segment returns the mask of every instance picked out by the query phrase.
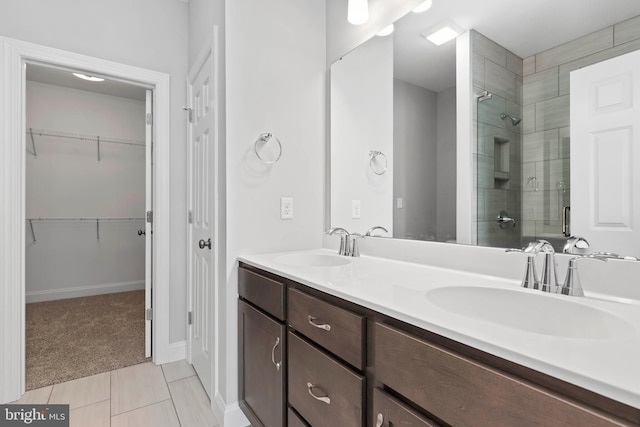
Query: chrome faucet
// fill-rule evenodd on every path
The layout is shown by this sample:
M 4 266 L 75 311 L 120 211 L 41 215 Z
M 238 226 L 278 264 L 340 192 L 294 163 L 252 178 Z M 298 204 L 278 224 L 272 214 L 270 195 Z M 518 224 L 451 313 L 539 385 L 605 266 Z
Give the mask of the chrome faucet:
M 388 231 L 385 227 L 381 226 L 372 226 L 365 234 L 365 236 L 372 236 L 372 233 L 376 230 L 381 230 L 385 232 L 386 233 L 388 233 Z
M 539 246 L 539 252 L 544 253 L 544 258 L 541 277 L 540 276 L 541 289 L 543 292 L 558 293 L 559 289 L 555 258 L 555 251 L 552 245 L 547 240 L 538 240 L 537 243 Z
M 325 234 L 330 235 L 339 234 L 341 239 L 340 242 L 340 247 L 338 253 L 340 255 L 349 256 L 350 250 L 350 234 L 345 228 L 336 227 L 328 230 Z
M 345 255 L 349 256 L 354 257 L 359 257 L 360 255 L 357 240 L 366 237 L 361 234 L 357 233 L 351 233 L 348 239 L 349 243 L 350 242 L 349 246 L 349 250 L 347 254 Z
M 509 253 L 521 253 L 527 256 L 527 265 L 524 277 L 523 278 L 521 284 L 522 287 L 532 289 L 539 289 L 539 282 L 535 267 L 534 259 L 538 255 L 539 251 L 540 244 L 537 242 L 530 242 L 525 248 L 521 249 L 507 249 L 506 252 Z
M 563 253 L 568 254 L 574 254 L 575 249 L 586 249 L 590 247 L 589 242 L 585 239 L 579 236 L 572 236 L 568 238 L 568 239 L 563 249 Z
M 579 255 L 570 259 L 564 282 L 561 289 L 558 293 L 571 296 L 584 296 L 584 292 L 582 288 L 577 268 L 577 261 L 585 259 L 590 259 L 605 262 L 607 261 L 607 257 L 596 255 Z

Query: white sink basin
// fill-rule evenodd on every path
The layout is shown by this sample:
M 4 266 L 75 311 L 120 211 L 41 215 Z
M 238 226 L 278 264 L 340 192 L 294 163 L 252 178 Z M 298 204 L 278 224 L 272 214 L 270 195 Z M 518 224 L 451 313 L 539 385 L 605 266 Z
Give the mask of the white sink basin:
M 462 286 L 436 288 L 426 293 L 427 299 L 432 303 L 448 311 L 471 318 L 499 324 L 503 326 L 545 335 L 568 338 L 598 340 L 607 340 L 631 334 L 636 330 L 631 324 L 623 319 L 601 309 L 580 303 L 578 297 L 555 297 L 535 291 L 520 291 L 497 288 Z M 576 298 L 575 302 L 570 298 Z
M 285 255 L 282 255 L 276 258 L 275 261 L 291 266 L 308 267 L 334 267 L 347 265 L 351 262 L 348 258 L 336 255 L 320 254 L 289 254 Z

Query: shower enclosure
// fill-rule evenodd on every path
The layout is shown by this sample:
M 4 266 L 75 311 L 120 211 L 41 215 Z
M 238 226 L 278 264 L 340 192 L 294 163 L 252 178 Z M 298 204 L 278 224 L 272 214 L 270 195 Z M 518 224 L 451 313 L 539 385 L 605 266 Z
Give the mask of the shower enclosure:
M 515 104 L 508 102 L 505 98 L 484 90 L 477 98 L 477 144 L 475 152 L 477 204 L 477 245 L 503 247 L 522 247 L 522 197 L 521 180 L 522 172 L 521 149 L 522 145 L 521 120 L 519 111 L 513 111 Z

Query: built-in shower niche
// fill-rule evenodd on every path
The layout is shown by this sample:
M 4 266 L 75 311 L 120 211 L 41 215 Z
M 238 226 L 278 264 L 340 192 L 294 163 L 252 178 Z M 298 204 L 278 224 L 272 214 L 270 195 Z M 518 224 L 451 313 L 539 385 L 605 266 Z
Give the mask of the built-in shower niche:
M 499 137 L 494 137 L 493 146 L 494 144 L 494 189 L 508 189 L 510 188 L 509 184 L 511 175 L 510 172 L 510 140 Z

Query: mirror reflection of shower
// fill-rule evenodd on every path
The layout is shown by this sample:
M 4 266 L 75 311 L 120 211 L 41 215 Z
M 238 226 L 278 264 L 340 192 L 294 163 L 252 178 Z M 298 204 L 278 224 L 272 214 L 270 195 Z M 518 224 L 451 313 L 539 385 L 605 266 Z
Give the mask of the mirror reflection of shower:
M 477 102 L 482 102 L 492 98 L 492 94 L 488 91 L 484 90 L 477 98 Z
M 512 126 L 516 126 L 520 123 L 522 119 L 517 117 L 515 117 L 505 113 L 501 113 L 500 117 L 501 117 L 502 120 L 508 119 L 507 118 L 511 120 Z

